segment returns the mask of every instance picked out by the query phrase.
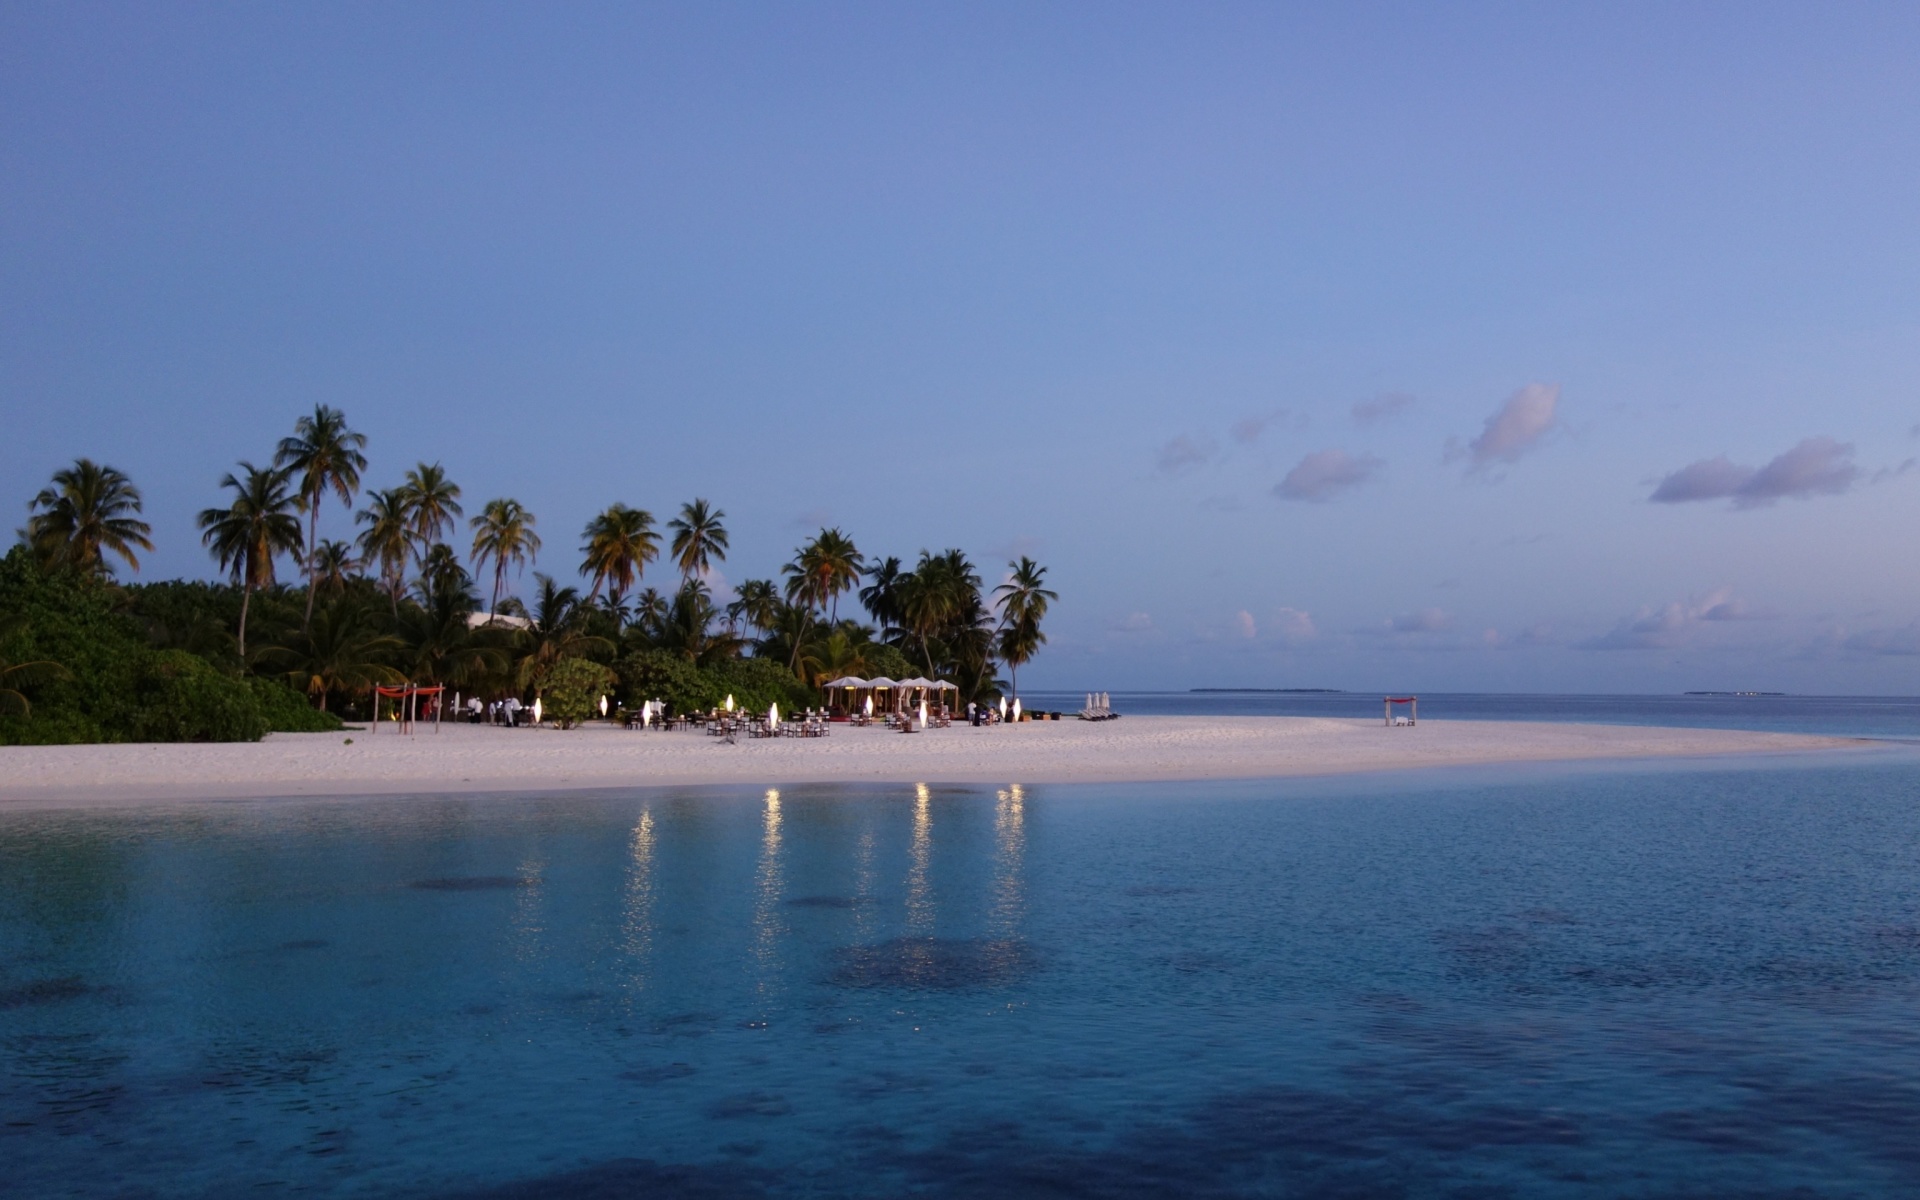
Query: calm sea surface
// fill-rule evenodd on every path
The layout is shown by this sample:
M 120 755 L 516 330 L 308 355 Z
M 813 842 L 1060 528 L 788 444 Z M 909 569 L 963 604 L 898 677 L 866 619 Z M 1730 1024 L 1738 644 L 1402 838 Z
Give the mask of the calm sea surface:
M 1911 1196 L 1920 1193 L 1920 750 L 1900 744 L 1851 756 L 1716 765 L 1500 770 L 1339 780 L 1192 785 L 638 790 L 616 795 L 206 805 L 165 811 L 0 814 L 0 1191 L 21 1196 L 1330 1196 Z M 1912 724 L 1911 708 L 1868 713 L 1861 723 Z
M 1501 693 L 1430 693 L 1419 696 L 1421 718 L 1483 720 L 1533 720 L 1820 733 L 1920 740 L 1920 697 L 1737 696 L 1719 695 L 1536 695 Z M 1380 718 L 1383 693 L 1111 692 L 1112 707 L 1123 714 L 1158 715 L 1325 716 Z M 1085 704 L 1085 693 L 1026 692 L 1029 707 L 1077 713 Z

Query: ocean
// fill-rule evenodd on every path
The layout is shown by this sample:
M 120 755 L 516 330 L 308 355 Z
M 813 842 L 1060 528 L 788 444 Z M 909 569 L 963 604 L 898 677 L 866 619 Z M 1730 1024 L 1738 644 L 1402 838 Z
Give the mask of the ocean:
M 1920 1193 L 1920 750 L 1896 741 L 1866 753 L 1710 763 L 1494 768 L 1321 780 L 1169 784 L 637 789 L 594 794 L 214 803 L 157 809 L 0 813 L 0 1193 L 23 1196 L 683 1197 L 1908 1196 Z M 1713 701 L 1671 713 L 1679 724 L 1750 713 L 1752 727 L 1910 735 L 1914 701 Z M 1170 698 L 1220 711 L 1377 703 L 1377 697 Z M 1537 699 L 1435 698 L 1433 716 L 1541 715 Z M 1642 701 L 1562 699 L 1557 711 L 1613 711 Z M 1122 711 L 1153 712 L 1146 697 L 1114 696 Z

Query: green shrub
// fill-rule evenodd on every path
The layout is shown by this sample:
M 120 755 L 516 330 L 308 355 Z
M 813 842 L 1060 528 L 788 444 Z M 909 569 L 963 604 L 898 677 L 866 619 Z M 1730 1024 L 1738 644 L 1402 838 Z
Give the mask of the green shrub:
M 633 651 L 619 661 L 617 669 L 625 703 L 631 708 L 649 700 L 664 700 L 673 714 L 713 708 L 723 698 L 715 682 L 689 661 L 664 651 L 649 649 Z
M 575 657 L 560 660 L 549 669 L 542 692 L 543 714 L 564 730 L 597 715 L 600 698 L 614 691 L 616 676 L 612 670 L 588 659 Z
M 246 680 L 260 706 L 269 732 L 333 732 L 344 728 L 341 719 L 334 714 L 316 709 L 308 699 L 291 687 L 275 679 L 253 677 Z
M 822 703 L 818 692 L 804 684 L 780 663 L 761 658 L 744 658 L 726 661 L 706 670 L 719 692 L 734 695 L 737 708 L 752 712 L 765 713 L 771 704 L 778 703 L 784 713 L 816 706 Z
M 246 682 L 222 674 L 203 659 L 181 650 L 154 652 L 135 688 L 136 707 L 130 731 L 133 740 L 165 742 L 194 741 L 258 741 L 269 729 L 260 702 Z

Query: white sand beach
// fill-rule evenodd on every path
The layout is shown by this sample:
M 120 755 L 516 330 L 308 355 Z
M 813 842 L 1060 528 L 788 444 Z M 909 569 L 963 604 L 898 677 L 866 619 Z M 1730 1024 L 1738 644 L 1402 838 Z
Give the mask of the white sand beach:
M 1134 716 L 1108 723 L 1047 722 L 978 729 L 964 726 L 911 734 L 840 727 L 826 738 L 742 740 L 732 746 L 698 732 L 631 731 L 596 725 L 570 731 L 455 725 L 402 737 L 389 724 L 376 733 L 272 735 L 260 743 L 0 747 L 0 808 L 58 807 L 199 799 L 560 790 L 696 784 L 792 784 L 841 781 L 954 783 L 1188 780 L 1321 775 L 1480 764 L 1791 753 L 1866 745 L 1859 740 L 1774 733 L 1526 722 L 1424 721 L 1412 728 L 1389 728 L 1378 721 L 1322 718 Z

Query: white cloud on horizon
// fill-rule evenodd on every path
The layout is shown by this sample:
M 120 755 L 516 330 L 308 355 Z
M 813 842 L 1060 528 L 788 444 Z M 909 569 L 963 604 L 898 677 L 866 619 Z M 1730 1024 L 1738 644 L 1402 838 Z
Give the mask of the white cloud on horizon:
M 1576 644 L 1577 648 L 1595 650 L 1628 650 L 1669 649 L 1681 643 L 1698 624 L 1761 619 L 1746 603 L 1733 596 L 1730 589 L 1721 588 L 1696 601 L 1676 601 L 1659 608 L 1644 606 L 1606 633 Z

